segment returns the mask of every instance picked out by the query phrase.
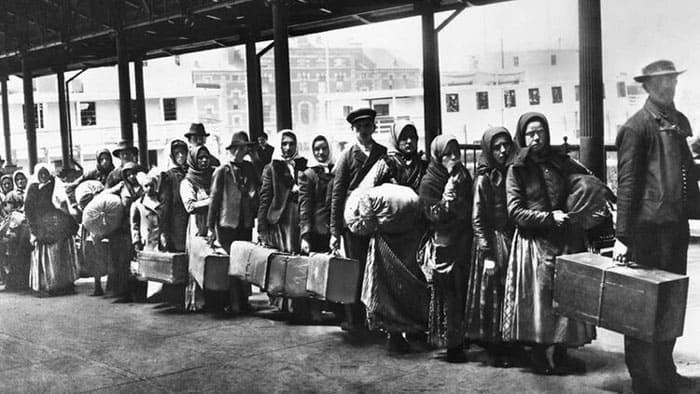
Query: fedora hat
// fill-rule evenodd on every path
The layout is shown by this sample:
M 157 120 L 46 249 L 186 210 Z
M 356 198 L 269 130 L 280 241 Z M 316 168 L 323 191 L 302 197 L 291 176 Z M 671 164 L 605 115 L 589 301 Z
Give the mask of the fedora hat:
M 240 131 L 233 134 L 230 144 L 226 147 L 227 150 L 237 146 L 246 145 L 251 145 L 249 138 L 246 132 L 242 131 Z
M 198 136 L 202 136 L 206 137 L 210 135 L 210 134 L 206 132 L 203 124 L 201 123 L 192 123 L 188 132 L 186 134 L 185 132 L 185 137 Z
M 349 113 L 346 119 L 351 125 L 357 121 L 361 119 L 369 118 L 373 120 L 375 119 L 377 114 L 375 110 L 370 108 L 361 108 Z
M 638 82 L 643 82 L 647 80 L 652 77 L 658 76 L 669 75 L 679 75 L 687 70 L 677 71 L 674 64 L 674 63 L 668 60 L 658 60 L 649 64 L 642 68 L 642 74 L 634 77 L 633 79 Z
M 132 141 L 125 140 L 121 140 L 118 144 L 116 149 L 113 150 L 112 153 L 115 157 L 119 157 L 120 153 L 123 151 L 129 150 L 133 152 L 135 155 L 138 154 L 138 148 L 134 147 Z

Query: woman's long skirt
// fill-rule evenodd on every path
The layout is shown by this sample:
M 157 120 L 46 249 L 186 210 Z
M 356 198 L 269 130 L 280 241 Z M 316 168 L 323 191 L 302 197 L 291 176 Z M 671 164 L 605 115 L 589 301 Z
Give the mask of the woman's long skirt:
M 29 281 L 30 287 L 34 291 L 51 295 L 69 294 L 73 292 L 73 282 L 79 278 L 79 266 L 75 243 L 71 235 L 53 244 L 46 244 L 37 242 L 34 251 L 32 252 Z
M 479 340 L 496 344 L 502 342 L 501 323 L 506 275 L 512 239 L 509 235 L 501 231 L 495 231 L 493 249 L 488 255 L 474 242 L 472 257 L 467 284 L 467 305 L 465 314 L 466 324 L 466 337 L 471 340 Z M 487 257 L 495 260 L 495 269 L 490 275 L 485 272 L 484 262 Z
M 552 242 L 541 238 L 523 236 L 520 231 L 516 230 L 509 259 L 506 281 L 502 329 L 504 341 L 516 341 L 548 345 L 559 344 L 575 347 L 590 343 L 595 337 L 595 326 L 554 314 L 552 306 L 554 270 L 554 262 L 557 255 L 574 252 L 568 247 L 559 247 Z
M 363 279 L 361 298 L 366 307 L 367 321 L 369 330 L 383 330 L 389 332 L 425 333 L 427 329 L 427 324 L 429 305 L 429 292 L 427 282 L 416 259 L 417 248 L 422 234 L 418 230 L 404 234 L 395 235 L 387 234 L 375 234 L 370 241 L 368 256 Z
M 471 246 L 471 235 L 464 237 L 450 246 L 437 246 L 433 247 L 434 259 L 436 268 L 432 271 L 432 282 L 430 286 L 431 294 L 428 327 L 428 341 L 432 346 L 454 348 L 462 345 L 464 341 L 464 315 L 466 299 L 466 277 L 469 264 L 469 253 Z

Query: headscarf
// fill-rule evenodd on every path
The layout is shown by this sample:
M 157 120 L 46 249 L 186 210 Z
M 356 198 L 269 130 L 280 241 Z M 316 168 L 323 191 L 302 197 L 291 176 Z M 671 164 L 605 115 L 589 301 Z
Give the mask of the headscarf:
M 519 163 L 523 163 L 526 159 L 530 159 L 539 162 L 551 161 L 563 158 L 569 156 L 559 149 L 553 148 L 550 143 L 550 131 L 548 122 L 546 118 L 543 114 L 535 112 L 529 112 L 522 115 L 518 121 L 514 140 L 518 149 L 518 153 L 515 157 L 514 162 Z M 537 120 L 541 122 L 545 132 L 541 140 L 542 147 L 537 150 L 532 150 L 525 142 L 525 131 L 528 124 Z
M 419 190 L 419 196 L 427 202 L 432 203 L 439 201 L 442 197 L 444 187 L 450 177 L 449 173 L 442 163 L 442 159 L 449 144 L 453 141 L 457 144 L 457 139 L 451 135 L 439 135 L 433 139 L 430 148 L 431 159 L 427 170 L 421 182 Z
M 332 147 L 326 137 L 322 135 L 318 135 L 312 140 L 311 147 L 311 158 L 309 161 L 308 167 L 313 167 L 320 166 L 326 168 L 331 168 L 334 164 L 334 158 L 333 151 Z M 326 161 L 322 163 L 317 161 L 313 152 L 315 144 L 320 141 L 324 141 L 328 144 L 329 152 L 328 157 Z
M 21 191 L 23 194 L 29 182 L 29 178 L 26 173 L 22 170 L 16 170 L 13 174 L 12 178 L 16 187 L 16 190 L 20 190 L 19 187 L 17 180 L 18 175 L 22 174 L 25 178 L 27 182 L 23 190 L 22 188 Z
M 489 176 L 493 184 L 499 186 L 505 179 L 507 164 L 513 157 L 515 150 L 513 147 L 505 163 L 498 162 L 493 155 L 493 142 L 496 137 L 504 134 L 512 144 L 513 142 L 512 138 L 508 130 L 504 127 L 494 127 L 487 129 L 482 137 L 481 146 L 481 153 L 478 160 L 477 171 L 476 171 L 478 175 L 485 175 Z
M 96 167 L 99 173 L 106 175 L 110 173 L 115 167 L 112 159 L 112 155 L 109 149 L 103 148 L 105 149 L 98 150 L 96 153 L 97 166 Z M 99 160 L 101 155 L 107 155 L 110 159 L 108 165 L 104 166 L 101 165 Z
M 14 190 L 14 181 L 12 176 L 8 174 L 1 176 L 0 179 L 0 187 L 3 195 L 7 195 L 9 193 L 13 190 Z M 10 184 L 9 190 L 5 190 L 5 189 L 4 185 L 6 180 L 8 180 Z
M 194 147 L 188 152 L 187 165 L 188 167 L 186 177 L 192 184 L 209 192 L 213 173 L 214 170 L 211 165 L 205 169 L 201 169 L 197 164 L 197 159 L 201 152 L 204 154 L 211 156 L 208 149 L 204 146 L 197 146 L 199 147 Z
M 29 184 L 37 184 L 39 190 L 43 190 L 47 188 L 52 189 L 51 194 L 51 201 L 55 208 L 61 209 L 64 202 L 68 205 L 70 211 L 70 204 L 67 204 L 68 198 L 66 194 L 65 187 L 61 180 L 55 176 L 55 171 L 51 169 L 47 163 L 38 163 L 35 167 L 32 175 L 29 180 Z M 38 174 L 42 169 L 46 169 L 48 171 L 50 178 L 46 183 L 39 183 Z
M 417 128 L 413 122 L 409 120 L 399 120 L 394 123 L 391 130 L 391 143 L 388 149 L 388 153 L 397 154 L 403 156 L 403 152 L 400 151 L 399 146 L 399 141 L 408 137 L 409 136 L 413 136 L 417 141 L 419 137 L 418 136 Z M 418 155 L 417 151 L 413 155 Z
M 299 154 L 298 149 L 298 141 L 297 137 L 294 132 L 290 129 L 285 129 L 279 131 L 275 138 L 275 148 L 276 148 L 273 152 L 273 160 L 279 160 L 287 162 L 288 165 L 292 165 L 293 161 L 297 158 Z M 297 144 L 297 148 L 295 152 L 292 156 L 287 158 L 283 157 L 281 146 L 282 141 L 284 137 L 288 137 L 293 139 Z

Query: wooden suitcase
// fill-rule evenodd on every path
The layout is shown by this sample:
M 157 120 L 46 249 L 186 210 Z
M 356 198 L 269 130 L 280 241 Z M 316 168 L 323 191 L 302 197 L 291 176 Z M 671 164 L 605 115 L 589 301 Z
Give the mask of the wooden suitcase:
M 354 259 L 348 259 L 330 254 L 318 253 L 312 253 L 310 257 L 306 286 L 306 290 L 314 296 L 319 298 L 338 303 L 353 303 L 356 301 L 360 278 L 360 266 L 358 261 Z
M 553 302 L 554 310 L 562 315 L 595 324 L 601 327 L 649 342 L 670 340 L 682 335 L 686 308 L 688 285 L 688 277 L 656 269 L 636 268 L 615 265 L 611 258 L 590 253 L 580 253 L 557 257 L 555 272 Z
M 186 284 L 188 279 L 188 257 L 186 253 L 176 253 L 153 251 L 140 251 L 137 256 L 138 264 L 137 276 L 143 279 L 168 284 Z
M 273 253 L 269 259 L 269 270 L 267 290 L 268 295 L 275 296 L 283 296 L 293 298 L 309 297 L 306 287 L 309 263 L 310 259 L 308 256 L 292 255 L 281 253 Z
M 278 251 L 252 242 L 244 241 L 235 241 L 231 244 L 230 255 L 229 275 L 243 279 L 259 287 L 263 290 L 267 288 L 269 265 L 269 260 L 270 256 Z
M 212 252 L 205 257 L 204 278 L 204 289 L 219 291 L 227 291 L 230 287 L 230 282 L 228 274 L 229 268 L 229 255 L 221 248 L 212 249 Z

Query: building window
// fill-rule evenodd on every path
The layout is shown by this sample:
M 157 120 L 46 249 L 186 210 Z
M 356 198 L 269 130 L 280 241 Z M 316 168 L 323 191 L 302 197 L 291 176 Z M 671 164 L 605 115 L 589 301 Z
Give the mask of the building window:
M 269 105 L 263 105 L 263 118 L 264 122 L 271 122 L 271 106 Z
M 621 82 L 617 82 L 616 87 L 617 85 L 617 96 L 620 97 L 626 97 L 626 86 L 624 81 L 619 81 Z
M 310 104 L 308 103 L 301 103 L 300 106 L 300 119 L 302 124 L 309 124 L 310 122 Z
M 89 126 L 96 125 L 96 106 L 95 102 L 79 102 L 80 116 L 80 126 Z
M 477 110 L 484 110 L 489 108 L 489 103 L 488 92 L 487 92 L 481 91 L 483 92 L 477 92 L 476 95 L 477 106 Z
M 446 94 L 446 111 L 449 112 L 459 112 L 459 98 L 458 94 Z
M 579 85 L 575 85 L 574 89 L 575 91 L 575 101 L 578 102 L 580 100 L 580 96 Z
M 552 102 L 555 103 L 562 103 L 563 101 L 562 91 L 562 87 L 558 86 L 553 86 L 552 89 Z
M 557 56 L 556 54 L 552 54 L 550 57 L 550 62 L 552 66 L 556 66 L 557 64 Z
M 377 112 L 377 116 L 389 116 L 389 104 L 375 104 L 373 108 Z
M 540 103 L 540 99 L 539 88 L 531 88 L 529 89 L 528 90 L 529 100 L 529 104 L 532 105 L 539 105 Z
M 233 119 L 233 124 L 237 126 L 241 124 L 241 117 L 239 116 L 234 116 Z
M 163 98 L 163 111 L 164 121 L 173 121 L 177 120 L 177 103 L 176 98 Z
M 343 117 L 345 118 L 353 111 L 353 107 L 351 106 L 343 106 Z
M 504 91 L 504 104 L 506 108 L 516 107 L 516 99 L 515 90 L 511 89 Z
M 232 106 L 233 110 L 239 110 L 240 106 L 240 104 L 239 100 L 234 100 L 233 104 Z
M 44 127 L 43 103 L 34 104 L 34 119 L 35 129 L 43 129 Z M 26 117 L 25 108 L 22 104 L 22 110 L 24 127 L 26 131 Z
M 518 56 L 514 56 L 513 59 L 513 65 L 514 67 L 518 67 L 519 65 L 519 58 Z

